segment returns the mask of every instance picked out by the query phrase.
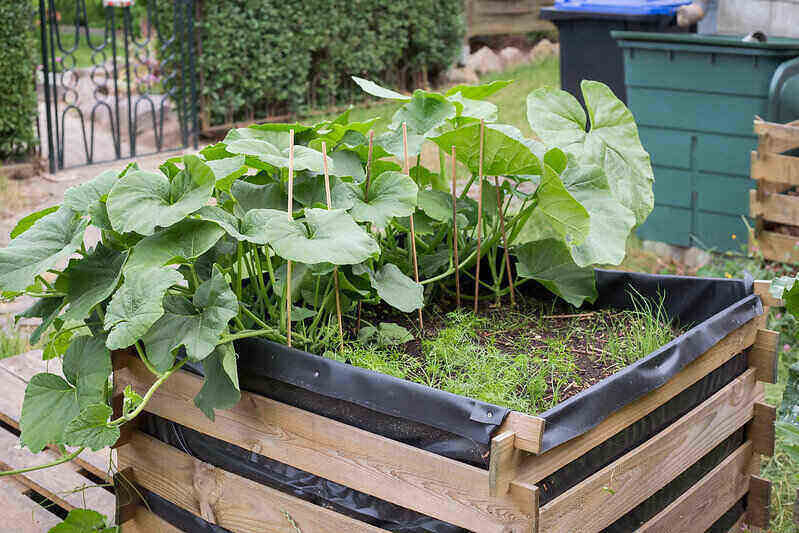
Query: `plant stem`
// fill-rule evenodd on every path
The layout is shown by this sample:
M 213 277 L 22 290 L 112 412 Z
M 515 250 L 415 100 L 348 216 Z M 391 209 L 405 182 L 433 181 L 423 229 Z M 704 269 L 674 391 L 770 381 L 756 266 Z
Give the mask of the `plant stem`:
M 242 266 L 243 244 L 241 241 L 237 241 L 237 257 L 236 261 L 237 263 L 236 286 L 236 295 L 238 300 L 241 301 L 242 285 Z
M 188 359 L 184 359 L 162 374 L 160 376 L 150 387 L 137 408 L 129 413 L 107 423 L 108 427 L 118 426 L 133 419 L 140 414 L 158 388 L 173 374 L 189 361 Z
M 142 341 L 137 340 L 134 345 L 139 356 L 142 362 L 148 370 L 153 374 L 157 376 L 162 376 L 162 374 L 155 369 L 148 360 L 146 356 L 143 348 L 140 343 Z
M 86 447 L 80 447 L 71 453 L 49 463 L 14 470 L 0 471 L 0 477 L 6 477 L 49 468 L 68 462 L 74 459 L 84 451 Z

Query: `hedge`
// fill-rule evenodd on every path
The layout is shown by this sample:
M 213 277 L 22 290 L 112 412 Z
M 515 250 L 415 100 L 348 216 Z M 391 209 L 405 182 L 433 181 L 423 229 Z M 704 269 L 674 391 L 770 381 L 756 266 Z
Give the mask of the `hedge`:
M 22 158 L 37 142 L 34 127 L 37 110 L 37 99 L 34 86 L 34 52 L 36 48 L 31 24 L 32 20 L 31 3 L 18 0 L 0 0 L 0 44 L 0 121 L 0 162 Z
M 361 96 L 348 76 L 357 75 L 383 81 L 394 86 L 403 86 L 426 75 L 430 79 L 453 62 L 458 55 L 465 31 L 462 0 L 306 0 L 295 2 L 280 0 L 228 0 L 224 2 L 200 1 L 200 19 L 196 24 L 201 49 L 196 66 L 203 82 L 202 92 L 203 110 L 210 124 L 224 123 L 229 120 L 305 111 L 308 107 L 347 103 Z M 171 1 L 159 0 L 161 20 L 171 16 Z

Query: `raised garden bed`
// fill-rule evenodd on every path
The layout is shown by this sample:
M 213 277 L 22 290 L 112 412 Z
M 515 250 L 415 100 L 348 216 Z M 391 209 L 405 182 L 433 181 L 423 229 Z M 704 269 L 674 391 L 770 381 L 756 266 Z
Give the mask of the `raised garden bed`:
M 766 259 L 789 263 L 799 263 L 799 198 L 795 192 L 799 182 L 799 156 L 784 154 L 799 147 L 799 121 L 783 124 L 771 123 L 756 119 L 753 127 L 759 138 L 757 151 L 752 151 L 751 174 L 752 179 L 757 180 L 757 189 L 750 192 L 750 216 L 756 220 L 754 235 L 750 235 L 750 250 L 758 250 Z
M 20 416 L 20 443 L 35 453 L 53 445 L 62 453 L 57 465 L 110 445 L 118 448 L 117 524 L 146 531 L 159 524 L 182 531 L 394 531 L 407 533 L 629 531 L 636 528 L 723 531 L 746 511 L 749 524 L 764 524 L 768 485 L 749 475 L 774 438 L 758 380 L 773 380 L 776 339 L 763 328 L 763 306 L 752 281 L 650 276 L 594 268 L 623 261 L 628 234 L 652 211 L 652 170 L 629 111 L 604 85 L 592 81 L 582 84 L 591 122 L 573 95 L 545 88 L 528 95 L 528 121 L 542 142 L 527 139 L 512 126 L 493 124 L 499 110 L 484 99 L 507 82 L 404 95 L 356 78 L 370 95 L 402 101 L 388 132 L 374 137 L 371 122 L 351 123 L 347 114 L 315 125 L 268 124 L 233 130 L 218 144 L 164 163 L 157 174 L 129 166 L 66 191 L 64 204 L 24 217 L 13 231 L 11 244 L 0 252 L 0 287 L 4 299 L 26 294 L 37 300 L 22 316 L 43 319 L 30 341 L 45 339 L 43 357 L 63 359 L 61 373 L 43 372 L 30 378 Z M 530 324 L 547 319 L 531 300 L 571 313 L 606 317 L 648 307 L 662 309 L 663 320 L 648 313 L 665 342 L 600 366 L 589 356 L 568 393 L 551 378 L 542 396 L 524 384 L 557 357 L 530 344 L 520 353 L 504 352 L 509 365 L 533 359 L 504 390 L 490 390 L 491 368 L 475 388 L 464 387 L 477 376 L 449 361 L 429 378 L 439 388 L 354 366 L 356 351 L 414 335 L 396 323 L 381 323 L 392 313 L 418 326 L 417 346 L 436 336 L 435 312 L 453 305 L 462 314 L 507 302 Z M 594 351 L 631 338 L 606 326 L 595 339 L 567 346 L 555 328 L 538 332 L 570 350 Z M 422 166 L 424 143 L 439 147 L 439 169 Z M 91 249 L 83 242 L 89 224 L 100 232 L 102 241 Z M 495 379 L 502 379 L 502 356 L 495 355 Z M 418 353 L 423 369 L 431 365 L 431 353 Z

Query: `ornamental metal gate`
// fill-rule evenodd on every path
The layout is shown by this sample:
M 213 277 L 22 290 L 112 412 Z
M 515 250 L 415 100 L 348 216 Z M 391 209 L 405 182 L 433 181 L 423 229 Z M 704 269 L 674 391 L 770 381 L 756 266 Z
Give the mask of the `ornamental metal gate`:
M 137 0 L 87 0 L 39 0 L 39 20 L 42 65 L 37 76 L 40 97 L 39 110 L 42 152 L 47 154 L 50 173 L 66 168 L 145 155 L 192 146 L 196 149 L 198 140 L 197 102 L 199 89 L 196 75 L 195 0 Z M 86 3 L 95 12 L 91 21 Z

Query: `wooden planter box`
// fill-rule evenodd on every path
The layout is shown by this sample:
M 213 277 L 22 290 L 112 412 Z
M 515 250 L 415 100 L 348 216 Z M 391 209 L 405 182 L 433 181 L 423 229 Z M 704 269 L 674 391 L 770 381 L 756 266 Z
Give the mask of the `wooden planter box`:
M 799 157 L 781 154 L 787 151 L 799 148 L 799 121 L 783 124 L 771 123 L 756 119 L 754 123 L 754 129 L 759 138 L 757 151 L 753 151 L 751 157 L 751 178 L 757 181 L 757 189 L 750 191 L 750 216 L 755 219 L 754 235 L 750 235 L 750 251 L 754 252 L 757 248 L 766 259 L 799 264 L 799 196 L 785 194 L 786 190 L 799 185 Z M 794 227 L 796 232 L 792 235 L 766 230 L 764 225 L 768 222 Z
M 230 410 L 217 412 L 213 423 L 192 404 L 203 380 L 183 370 L 165 382 L 146 409 L 154 414 L 220 440 L 400 506 L 479 533 L 591 533 L 601 531 L 659 491 L 739 430 L 746 431 L 742 444 L 668 506 L 646 522 L 638 531 L 702 533 L 745 497 L 748 511 L 738 520 L 759 528 L 767 526 L 770 483 L 757 477 L 761 455 L 772 455 L 774 409 L 763 403 L 762 381 L 773 382 L 777 334 L 764 329 L 765 313 L 741 325 L 658 388 L 613 413 L 584 434 L 540 454 L 544 419 L 512 412 L 492 438 L 489 470 L 477 468 L 256 394 L 243 392 L 241 402 Z M 121 477 L 197 516 L 233 532 L 375 532 L 384 530 L 206 464 L 134 428 L 124 434 L 117 449 Z M 539 485 L 545 478 L 656 410 L 745 350 L 750 368 L 663 430 L 544 505 L 539 505 Z M 179 531 L 138 504 L 133 491 L 118 492 L 118 515 L 124 532 Z M 131 385 L 141 393 L 153 380 L 137 358 L 120 353 L 115 354 L 115 387 Z M 768 296 L 768 283 L 755 282 L 765 306 L 780 303 Z

